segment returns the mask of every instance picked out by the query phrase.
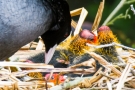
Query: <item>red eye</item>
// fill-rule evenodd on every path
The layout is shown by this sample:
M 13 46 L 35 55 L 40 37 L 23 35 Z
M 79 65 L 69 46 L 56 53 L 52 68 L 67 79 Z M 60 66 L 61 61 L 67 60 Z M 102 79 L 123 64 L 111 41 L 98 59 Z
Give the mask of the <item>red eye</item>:
M 67 33 L 63 36 L 66 37 L 68 36 L 68 33 Z

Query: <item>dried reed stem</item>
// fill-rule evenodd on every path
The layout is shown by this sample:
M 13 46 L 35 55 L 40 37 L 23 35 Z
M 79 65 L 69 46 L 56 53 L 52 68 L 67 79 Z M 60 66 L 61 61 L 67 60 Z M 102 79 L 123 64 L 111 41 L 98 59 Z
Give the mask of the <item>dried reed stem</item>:
M 121 76 L 121 72 L 114 67 L 104 59 L 99 55 L 93 52 L 89 52 L 86 50 L 84 50 L 88 53 L 100 63 L 100 64 L 109 68 L 117 75 L 120 77 Z
M 79 86 L 79 87 L 83 88 L 87 88 L 92 86 L 93 83 L 98 81 L 98 80 L 102 78 L 103 75 L 101 74 L 99 74 L 95 76 L 90 77 L 92 78 L 87 78 L 82 81 L 80 81 L 82 82 L 78 84 Z
M 132 66 L 131 63 L 128 63 L 126 66 L 126 67 L 123 72 L 118 83 L 116 90 L 121 90 L 123 88 L 124 84 L 125 81 L 130 71 Z
M 97 30 L 98 27 L 101 20 L 104 7 L 105 0 L 104 0 L 101 2 L 100 3 L 95 19 L 94 22 L 92 26 L 92 31 L 95 32 L 93 31 Z

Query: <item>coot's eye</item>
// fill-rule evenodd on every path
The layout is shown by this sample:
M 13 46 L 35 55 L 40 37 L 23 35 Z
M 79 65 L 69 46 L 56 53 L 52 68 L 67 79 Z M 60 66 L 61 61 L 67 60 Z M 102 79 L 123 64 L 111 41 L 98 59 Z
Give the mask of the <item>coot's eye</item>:
M 65 39 L 68 35 L 68 33 L 67 33 L 64 35 Z

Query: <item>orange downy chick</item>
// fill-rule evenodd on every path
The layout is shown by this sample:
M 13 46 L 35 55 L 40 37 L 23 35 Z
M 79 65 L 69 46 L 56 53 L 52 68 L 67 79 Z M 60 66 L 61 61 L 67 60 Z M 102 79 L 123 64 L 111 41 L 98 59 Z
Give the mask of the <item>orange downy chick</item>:
M 114 42 L 118 43 L 117 37 L 116 37 L 108 26 L 101 26 L 98 30 L 98 45 L 102 45 L 109 44 Z M 117 60 L 116 56 L 118 55 L 116 51 L 116 46 L 111 46 L 107 47 L 101 48 L 97 50 L 100 54 L 105 55 L 107 55 L 113 58 L 114 59 L 112 60 Z M 111 61 L 113 62 L 115 61 Z
M 59 85 L 59 84 L 64 82 L 65 80 L 64 76 L 56 73 L 52 75 L 50 79 L 49 80 L 50 74 L 46 74 L 45 78 L 49 81 L 47 82 L 51 82 L 55 84 L 53 85 Z
M 90 47 L 86 45 L 86 43 L 93 44 L 97 44 L 97 37 L 93 34 L 95 33 L 89 32 L 91 31 L 84 29 L 86 30 L 82 30 L 79 34 L 79 35 L 74 36 L 74 37 L 70 44 L 68 48 L 69 48 L 69 52 L 70 50 L 73 54 L 78 55 L 82 55 L 86 52 L 82 49 L 90 50 Z

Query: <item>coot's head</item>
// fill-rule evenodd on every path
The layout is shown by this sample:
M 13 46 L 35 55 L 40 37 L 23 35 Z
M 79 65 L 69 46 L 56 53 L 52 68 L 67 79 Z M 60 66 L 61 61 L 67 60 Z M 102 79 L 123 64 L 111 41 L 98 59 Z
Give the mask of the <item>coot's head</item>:
M 71 29 L 71 17 L 68 3 L 64 0 L 54 0 L 53 4 L 55 5 L 52 7 L 52 11 L 53 19 L 54 19 L 50 28 L 50 29 L 41 36 L 45 44 L 46 50 L 47 55 L 44 57 L 48 57 L 48 55 L 52 57 L 50 54 L 50 53 L 53 54 L 54 50 L 53 46 L 54 47 L 55 46 L 56 48 L 56 44 L 57 45 L 64 40 L 70 35 Z M 52 49 L 53 47 L 53 50 L 52 52 L 52 50 L 51 47 Z M 51 51 L 50 52 L 50 48 L 51 50 Z
M 53 15 L 52 13 L 53 17 L 53 21 L 51 26 L 50 29 L 41 36 L 44 42 L 46 47 L 46 51 L 48 52 L 48 50 L 56 44 L 58 44 L 68 37 L 71 31 L 71 17 L 68 3 L 64 0 L 54 0 L 52 1 L 54 5 L 51 6 L 53 6 L 52 9 Z

